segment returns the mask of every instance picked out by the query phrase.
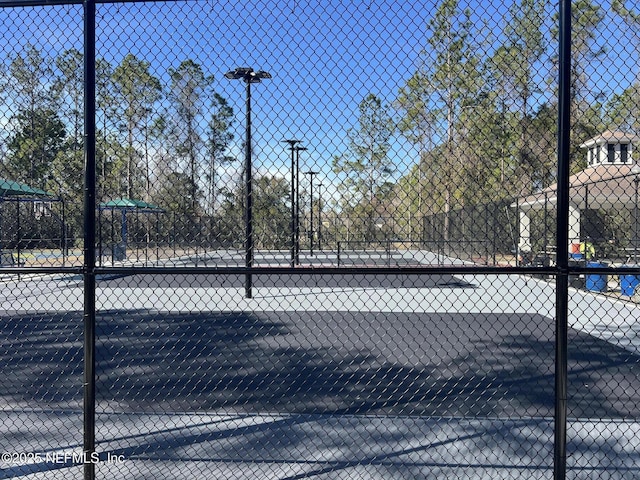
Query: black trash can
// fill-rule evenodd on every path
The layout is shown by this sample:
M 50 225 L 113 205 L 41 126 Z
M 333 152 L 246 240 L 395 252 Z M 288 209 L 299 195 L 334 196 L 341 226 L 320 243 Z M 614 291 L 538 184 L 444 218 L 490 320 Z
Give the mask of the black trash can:
M 580 289 L 584 288 L 585 284 L 585 280 L 583 275 L 579 274 L 569 274 L 569 286 L 575 288 Z M 568 264 L 569 268 L 573 268 L 584 267 L 586 261 L 577 259 L 569 259 Z

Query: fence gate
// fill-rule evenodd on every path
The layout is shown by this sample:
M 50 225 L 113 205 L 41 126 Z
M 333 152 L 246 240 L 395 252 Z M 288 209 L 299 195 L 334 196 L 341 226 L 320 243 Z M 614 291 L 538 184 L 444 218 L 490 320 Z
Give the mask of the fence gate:
M 640 478 L 639 230 L 638 193 L 640 5 L 628 2 L 517 0 L 465 1 L 205 1 L 125 2 L 0 0 L 0 84 L 2 131 L 0 135 L 0 478 L 209 479 L 621 479 Z

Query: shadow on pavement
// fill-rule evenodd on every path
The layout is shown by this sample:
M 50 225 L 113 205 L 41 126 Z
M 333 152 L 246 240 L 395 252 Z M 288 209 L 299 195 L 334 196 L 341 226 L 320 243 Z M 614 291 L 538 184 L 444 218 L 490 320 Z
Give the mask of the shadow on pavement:
M 134 473 L 129 468 L 140 468 L 135 478 L 152 478 L 182 462 L 207 461 L 205 470 L 228 464 L 239 473 L 247 460 L 255 466 L 302 463 L 319 476 L 373 464 L 386 475 L 442 471 L 442 475 L 476 462 L 474 469 L 510 468 L 548 474 L 551 441 L 549 420 L 553 414 L 553 325 L 550 319 L 534 314 L 441 314 L 322 312 L 290 312 L 174 313 L 142 311 L 100 311 L 97 320 L 97 393 L 99 421 L 98 433 L 109 452 L 151 462 L 109 466 L 109 471 L 122 471 L 122 479 Z M 30 314 L 5 312 L 1 317 L 0 350 L 2 356 L 0 394 L 6 445 L 30 445 L 37 436 L 69 446 L 60 436 L 61 423 L 71 430 L 79 425 L 61 420 L 62 412 L 80 411 L 82 400 L 82 317 L 79 312 Z M 570 330 L 569 416 L 610 421 L 640 418 L 640 357 L 604 341 Z M 619 445 L 611 438 L 628 434 L 624 430 L 600 432 L 587 424 L 589 443 L 574 441 L 569 448 L 581 455 L 617 458 Z M 256 413 L 273 415 L 273 422 L 184 426 L 184 422 L 212 412 L 224 413 L 227 418 L 255 418 Z M 319 452 L 354 448 L 337 459 L 311 464 L 307 461 Z M 60 465 L 40 464 L 19 468 L 20 474 L 64 468 Z M 140 426 L 153 430 L 149 434 L 135 435 Z M 26 413 L 31 409 L 48 410 L 48 415 Z M 67 435 L 76 446 L 79 436 L 69 431 Z M 127 416 L 120 427 L 114 426 L 120 414 Z M 156 424 L 142 419 L 157 414 Z M 453 446 L 466 449 L 449 454 Z M 490 460 L 497 452 L 505 458 Z
M 441 314 L 325 312 L 287 312 L 175 313 L 144 311 L 102 311 L 97 318 L 97 397 L 100 404 L 125 411 L 216 411 L 339 414 L 376 414 L 446 416 L 552 416 L 554 383 L 553 321 L 535 314 Z M 1 316 L 0 351 L 2 356 L 0 400 L 6 407 L 77 408 L 82 405 L 82 317 L 79 312 L 57 313 L 5 313 Z M 640 418 L 640 357 L 604 341 L 570 330 L 569 416 L 584 418 Z

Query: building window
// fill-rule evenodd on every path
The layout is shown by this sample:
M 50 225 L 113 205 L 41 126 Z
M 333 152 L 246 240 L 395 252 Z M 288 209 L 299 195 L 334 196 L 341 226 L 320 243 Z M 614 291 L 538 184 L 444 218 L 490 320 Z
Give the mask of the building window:
M 625 164 L 628 163 L 628 144 L 620 144 L 620 161 Z
M 607 159 L 608 163 L 614 163 L 615 161 L 615 144 L 608 144 L 607 147 Z

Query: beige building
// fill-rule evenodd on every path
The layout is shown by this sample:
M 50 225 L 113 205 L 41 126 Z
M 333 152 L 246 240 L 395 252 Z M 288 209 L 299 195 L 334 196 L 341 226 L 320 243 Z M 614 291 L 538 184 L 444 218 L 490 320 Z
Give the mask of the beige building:
M 569 237 L 570 253 L 573 245 L 579 243 L 592 233 L 581 231 L 581 218 L 586 211 L 598 209 L 637 212 L 638 192 L 638 182 L 640 182 L 640 168 L 634 155 L 635 145 L 640 144 L 640 136 L 619 131 L 606 131 L 601 134 L 584 142 L 581 147 L 586 149 L 588 168 L 570 177 Z M 519 223 L 519 234 L 518 251 L 523 253 L 532 251 L 531 224 L 531 212 L 536 210 L 555 209 L 557 205 L 557 195 L 558 185 L 554 184 L 536 193 L 520 199 L 511 206 L 518 209 Z M 635 215 L 631 215 L 628 221 L 637 226 Z M 637 232 L 631 243 L 637 242 Z

